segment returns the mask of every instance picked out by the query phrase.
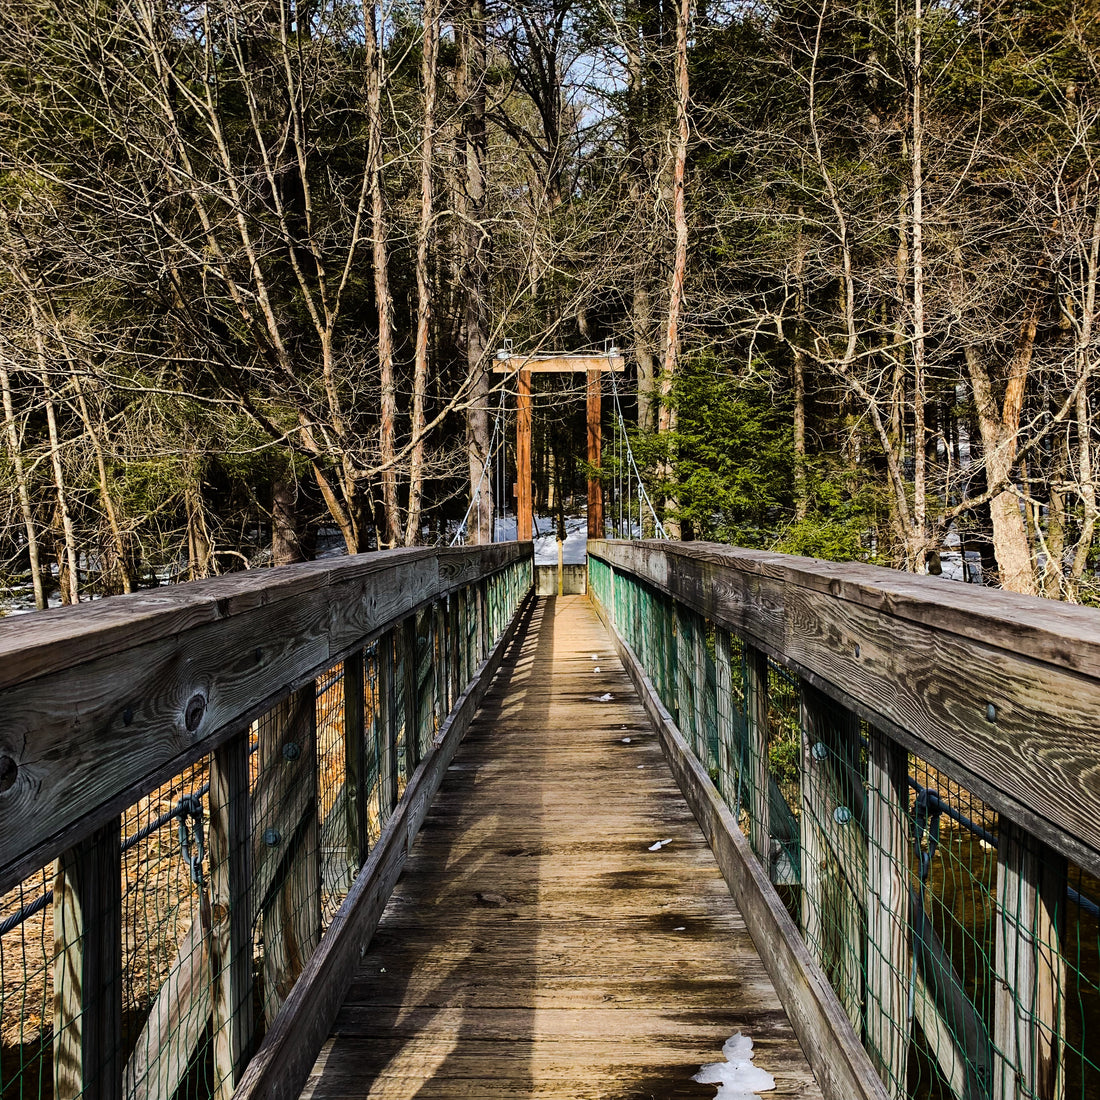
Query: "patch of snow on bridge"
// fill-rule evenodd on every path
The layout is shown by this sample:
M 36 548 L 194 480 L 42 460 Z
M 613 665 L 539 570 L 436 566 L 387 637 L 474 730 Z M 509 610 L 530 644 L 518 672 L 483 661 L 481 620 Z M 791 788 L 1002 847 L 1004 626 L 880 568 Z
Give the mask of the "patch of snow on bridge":
M 691 1079 L 697 1083 L 719 1085 L 715 1100 L 757 1100 L 759 1093 L 775 1090 L 775 1080 L 771 1074 L 753 1064 L 753 1042 L 751 1037 L 738 1032 L 725 1042 L 722 1055 L 728 1060 L 704 1065 Z

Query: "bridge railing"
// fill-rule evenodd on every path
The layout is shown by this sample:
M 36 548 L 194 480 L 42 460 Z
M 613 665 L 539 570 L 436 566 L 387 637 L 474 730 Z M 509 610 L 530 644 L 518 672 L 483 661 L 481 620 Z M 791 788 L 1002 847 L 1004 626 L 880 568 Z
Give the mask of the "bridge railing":
M 517 543 L 447 551 L 409 550 L 240 574 L 0 623 L 0 1096 L 150 1100 L 228 1098 L 239 1086 L 270 1096 L 304 1078 L 420 822 L 532 584 L 531 545 Z
M 591 541 L 589 547 L 590 587 L 663 734 L 673 765 L 713 845 L 826 1094 L 844 1100 L 856 1097 L 1059 1100 L 1100 1094 L 1100 612 L 886 570 L 700 544 Z

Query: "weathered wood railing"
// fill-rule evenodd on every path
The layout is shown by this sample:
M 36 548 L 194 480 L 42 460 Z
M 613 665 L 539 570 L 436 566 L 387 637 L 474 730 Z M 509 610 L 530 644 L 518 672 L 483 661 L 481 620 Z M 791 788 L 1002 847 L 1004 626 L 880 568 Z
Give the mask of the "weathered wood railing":
M 703 544 L 589 541 L 590 589 L 658 726 L 678 779 L 709 837 L 826 1095 L 836 1100 L 955 1096 L 963 1100 L 1047 1100 L 1100 1095 L 1100 961 L 1096 901 L 1100 896 L 1100 615 L 1097 611 L 885 570 Z
M 0 1053 L 0 1094 L 98 1100 L 167 1100 L 179 1096 L 297 1096 L 440 780 L 516 625 L 517 610 L 533 589 L 530 543 L 464 549 L 400 551 L 242 574 L 0 623 L 0 864 L 3 1049 Z

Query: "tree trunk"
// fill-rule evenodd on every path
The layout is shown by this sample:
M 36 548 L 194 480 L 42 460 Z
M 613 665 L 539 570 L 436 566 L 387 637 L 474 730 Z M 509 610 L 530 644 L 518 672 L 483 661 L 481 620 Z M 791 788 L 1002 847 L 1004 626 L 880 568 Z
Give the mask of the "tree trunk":
M 1037 594 L 1037 583 L 1024 521 L 1011 480 L 1017 426 L 1007 421 L 997 410 L 989 374 L 976 347 L 966 347 L 966 357 L 975 403 L 985 462 L 987 485 L 992 489 L 1000 484 L 1006 486 L 989 501 L 993 532 L 993 546 L 1002 587 L 1008 590 L 1033 595 Z M 1006 393 L 1005 412 L 1017 407 L 1011 395 L 1017 387 L 1022 395 L 1026 368 L 1015 369 Z
M 28 554 L 36 607 L 39 611 L 47 608 L 47 600 L 42 578 L 39 547 L 14 411 L 14 403 L 7 357 L 0 351 L 0 387 L 2 391 L 5 427 L 5 438 L 15 478 L 27 540 Z
M 922 0 L 916 0 L 915 11 L 912 103 L 912 147 L 911 158 L 912 180 L 912 344 L 914 383 L 913 401 L 914 409 L 914 473 L 912 529 L 909 533 L 909 565 L 915 572 L 924 572 L 928 543 L 926 512 L 925 344 L 926 326 L 924 303 L 923 204 L 924 183 L 923 174 L 922 57 Z
M 464 159 L 463 204 L 465 320 L 464 331 L 469 399 L 467 414 L 467 443 L 470 490 L 473 501 L 467 539 L 473 544 L 493 541 L 493 501 L 490 463 L 489 378 L 485 363 L 488 340 L 489 240 L 484 224 L 487 215 L 485 173 L 487 155 L 486 102 L 486 20 L 484 0 L 470 0 L 460 30 L 461 54 L 456 78 L 463 115 L 459 154 Z
M 274 566 L 278 566 L 300 562 L 305 560 L 297 528 L 297 482 L 291 475 L 277 480 L 273 483 L 272 500 L 272 557 Z
M 379 46 L 375 7 L 372 3 L 364 18 L 367 77 L 367 104 L 369 115 L 368 148 L 372 235 L 372 262 L 378 321 L 378 350 L 381 390 L 380 407 L 380 453 L 384 527 L 382 540 L 389 548 L 398 544 L 401 530 L 397 491 L 397 474 L 395 462 L 396 404 L 393 340 L 393 308 L 389 282 L 387 237 L 383 185 L 382 126 L 383 54 Z
M 680 0 L 676 22 L 676 76 L 677 136 L 674 161 L 673 188 L 675 242 L 670 290 L 665 355 L 660 387 L 661 403 L 658 418 L 658 430 L 668 436 L 676 430 L 676 413 L 672 401 L 672 390 L 678 367 L 679 331 L 687 257 L 687 242 L 688 232 L 685 202 L 685 180 L 687 149 L 689 138 L 689 82 L 687 48 L 691 0 Z M 666 528 L 674 539 L 680 535 L 676 500 L 665 499 L 671 515 L 666 521 Z M 663 471 L 664 480 L 670 481 L 674 475 L 675 457 L 669 450 Z
M 64 550 L 61 573 L 61 596 L 63 604 L 75 604 L 79 602 L 79 577 L 75 534 L 68 502 L 60 451 L 60 439 L 43 334 L 41 328 L 41 317 L 32 294 L 28 294 L 28 303 L 34 327 L 34 335 L 47 422 L 51 468 L 53 475 L 58 513 L 63 538 Z
M 404 543 L 414 546 L 419 540 L 425 443 L 425 405 L 429 374 L 429 331 L 431 316 L 431 285 L 429 277 L 429 253 L 432 236 L 434 139 L 437 65 L 439 34 L 438 0 L 425 0 L 423 13 L 424 27 L 422 78 L 424 89 L 424 110 L 421 157 L 421 216 L 418 230 L 416 268 L 417 300 L 418 305 L 413 388 L 412 427 L 412 447 L 410 455 L 409 497 Z

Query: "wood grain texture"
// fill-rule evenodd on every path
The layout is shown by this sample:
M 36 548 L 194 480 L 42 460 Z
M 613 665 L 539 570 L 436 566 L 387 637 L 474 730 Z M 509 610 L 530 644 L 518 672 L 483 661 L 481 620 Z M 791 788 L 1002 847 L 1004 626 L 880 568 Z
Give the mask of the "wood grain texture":
M 790 1018 L 825 1100 L 886 1100 L 888 1096 L 831 986 L 811 955 L 741 829 L 673 721 L 629 647 L 608 624 L 608 630 L 650 717 L 659 731 L 661 747 L 678 784 L 701 827 Z
M 211 905 L 211 969 L 212 975 L 215 1100 L 229 1100 L 251 1052 L 255 1024 L 253 1008 L 253 953 L 251 893 L 251 802 L 249 794 L 249 747 L 247 730 L 223 744 L 211 759 L 209 803 L 210 813 L 209 854 Z
M 757 1064 L 777 1076 L 774 1097 L 816 1099 L 821 1095 L 722 876 L 662 757 L 658 741 L 602 628 L 583 597 L 543 600 L 522 647 L 512 652 L 453 761 L 302 1096 L 315 1100 L 409 1097 L 556 1097 L 560 1100 L 712 1097 L 714 1089 L 689 1080 L 702 1064 L 720 1059 L 721 1043 L 739 1029 L 755 1038 Z
M 621 372 L 625 370 L 625 358 L 620 355 L 608 355 L 601 353 L 581 353 L 575 354 L 516 356 L 493 360 L 491 370 L 495 373 L 525 372 L 542 373 L 606 371 Z
M 54 888 L 54 1094 L 61 1100 L 73 1100 L 78 1096 L 96 1100 L 120 1100 L 122 1093 L 121 1037 L 122 1011 L 120 821 L 115 819 L 91 837 L 64 853 L 58 860 Z
M 442 551 L 404 550 L 246 573 L 0 622 L 0 754 L 15 780 L 0 793 L 0 892 L 91 832 L 132 802 L 213 749 L 242 725 L 423 603 L 532 553 L 530 544 L 513 543 Z
M 954 778 L 1004 814 L 1095 875 L 1100 872 L 1100 751 L 1094 733 L 1100 709 L 1100 611 L 861 565 L 832 563 L 705 544 L 589 541 L 589 553 L 635 575 L 745 638 Z
M 413 772 L 402 798 L 328 928 L 325 936 L 287 1000 L 283 1011 L 265 1037 L 235 1094 L 238 1100 L 291 1100 L 299 1095 L 352 980 L 358 962 L 369 943 L 434 796 L 473 717 L 533 600 L 528 596 L 443 723 L 421 765 Z
M 868 1049 L 892 1100 L 906 1100 L 909 1035 L 907 1007 L 909 977 L 912 971 L 910 931 L 907 759 L 903 749 L 873 728 L 869 735 L 868 761 L 867 864 L 866 1038 Z

